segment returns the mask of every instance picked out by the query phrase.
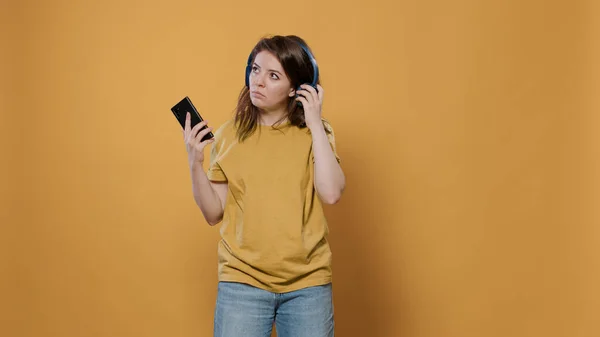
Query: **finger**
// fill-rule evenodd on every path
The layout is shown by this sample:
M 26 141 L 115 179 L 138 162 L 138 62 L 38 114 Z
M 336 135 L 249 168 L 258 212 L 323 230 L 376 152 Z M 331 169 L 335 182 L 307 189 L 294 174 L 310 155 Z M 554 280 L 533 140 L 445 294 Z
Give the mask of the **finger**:
M 324 93 L 322 86 L 321 86 L 317 84 L 318 94 L 319 99 L 322 103 L 323 99 Z
M 213 137 L 200 142 L 196 144 L 196 148 L 199 150 L 201 150 L 205 148 L 206 146 L 207 145 L 214 142 L 215 138 Z M 200 139 L 202 139 L 201 137 Z
M 311 96 L 314 101 L 318 101 L 318 95 L 316 89 L 310 85 L 302 84 L 304 85 L 300 86 L 310 93 Z
M 306 90 L 302 89 L 297 91 L 297 94 L 299 98 L 302 98 L 305 99 L 309 105 L 312 100 L 312 95 Z
M 191 131 L 191 134 L 195 136 L 201 128 L 202 128 L 207 125 L 208 121 L 206 120 L 200 122 L 193 127 Z
M 185 131 L 189 131 L 190 127 L 190 118 L 191 120 L 190 113 L 188 112 L 186 112 L 186 117 L 185 121 L 184 128 Z
M 190 130 L 189 129 L 189 125 L 188 128 L 186 130 L 187 137 L 186 138 L 186 142 L 189 143 L 193 143 L 196 136 L 200 128 L 204 127 L 207 123 L 207 121 L 205 120 L 197 124 Z
M 203 148 L 207 145 L 213 143 L 215 140 L 214 136 L 213 138 L 208 139 L 201 142 L 200 143 L 199 145 Z
M 212 127 L 208 127 L 202 130 L 196 135 L 195 139 L 196 143 L 201 143 L 204 136 L 208 134 L 211 130 L 212 132 Z
M 304 97 L 303 96 L 299 96 L 295 99 L 298 101 L 302 102 L 302 106 L 305 110 L 309 104 L 308 100 Z

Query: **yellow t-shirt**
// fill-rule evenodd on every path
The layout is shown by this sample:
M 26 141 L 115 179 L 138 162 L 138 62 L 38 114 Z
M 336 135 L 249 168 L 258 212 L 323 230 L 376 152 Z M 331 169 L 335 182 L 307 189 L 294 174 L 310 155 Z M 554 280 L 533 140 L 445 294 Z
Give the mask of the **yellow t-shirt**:
M 246 283 L 273 292 L 288 292 L 306 287 L 325 284 L 332 281 L 331 260 L 331 251 L 327 240 L 328 228 L 321 201 L 314 187 L 314 158 L 312 148 L 312 138 L 308 128 L 299 128 L 286 123 L 275 128 L 263 124 L 248 138 L 241 143 L 237 141 L 235 124 L 232 118 L 215 131 L 215 141 L 211 147 L 210 164 L 207 175 L 211 181 L 228 181 L 228 190 L 220 232 L 222 238 L 218 244 L 218 281 L 230 281 Z M 327 136 L 338 162 L 341 161 L 335 150 L 335 141 L 332 126 L 325 121 L 326 127 L 332 132 Z

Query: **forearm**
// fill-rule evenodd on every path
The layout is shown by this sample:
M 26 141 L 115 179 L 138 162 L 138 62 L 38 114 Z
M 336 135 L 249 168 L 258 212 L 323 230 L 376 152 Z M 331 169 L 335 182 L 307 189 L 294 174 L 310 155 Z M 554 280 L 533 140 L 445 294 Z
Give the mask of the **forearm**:
M 223 206 L 217 194 L 214 190 L 201 164 L 192 165 L 190 169 L 191 175 L 193 195 L 196 203 L 202 212 L 205 218 L 210 225 L 213 225 L 217 223 L 222 219 L 223 213 Z
M 324 202 L 328 204 L 334 204 L 339 200 L 345 187 L 345 177 L 342 169 L 337 160 L 329 142 L 327 135 L 322 125 L 311 129 L 313 143 L 315 180 L 315 187 L 319 195 Z

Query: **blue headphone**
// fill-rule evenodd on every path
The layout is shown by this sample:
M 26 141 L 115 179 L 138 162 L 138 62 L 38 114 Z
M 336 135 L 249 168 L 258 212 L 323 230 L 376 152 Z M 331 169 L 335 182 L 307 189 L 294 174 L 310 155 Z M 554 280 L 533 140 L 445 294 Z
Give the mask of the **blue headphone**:
M 312 83 L 307 83 L 317 90 L 317 84 L 319 76 L 319 71 L 318 66 L 316 60 L 312 54 L 307 47 L 303 44 L 298 42 L 298 43 L 302 48 L 308 56 L 312 64 L 313 68 L 313 72 Z M 246 87 L 250 88 L 250 84 L 249 80 L 252 69 L 252 65 L 253 57 L 252 52 L 248 58 L 247 62 L 245 80 Z M 302 104 L 301 102 L 297 102 L 300 107 Z M 297 89 L 298 90 L 302 89 L 299 86 Z M 298 97 L 297 93 L 295 97 Z

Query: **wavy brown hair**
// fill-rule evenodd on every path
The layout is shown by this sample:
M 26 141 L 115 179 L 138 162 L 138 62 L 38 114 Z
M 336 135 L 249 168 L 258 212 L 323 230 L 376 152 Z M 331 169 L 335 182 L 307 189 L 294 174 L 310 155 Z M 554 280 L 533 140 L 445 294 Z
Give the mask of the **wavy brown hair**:
M 275 36 L 262 38 L 254 47 L 251 54 L 251 60 L 253 61 L 257 54 L 262 51 L 267 51 L 273 54 L 281 64 L 290 81 L 293 88 L 297 88 L 304 83 L 311 83 L 313 74 L 313 66 L 307 54 L 300 45 L 301 43 L 308 48 L 310 52 L 314 55 L 304 40 L 297 36 L 293 35 L 282 36 L 276 34 Z M 251 103 L 249 88 L 244 86 L 239 95 L 234 118 L 237 131 L 236 132 L 238 140 L 242 142 L 257 130 L 259 119 L 259 109 Z M 280 123 L 287 118 L 291 125 L 301 128 L 305 128 L 306 126 L 303 107 L 298 105 L 294 97 L 290 97 L 287 106 L 287 115 L 283 116 L 284 117 L 272 125 L 274 126 Z M 329 128 L 324 119 L 325 130 L 329 134 Z M 321 84 L 319 80 L 316 84 Z

